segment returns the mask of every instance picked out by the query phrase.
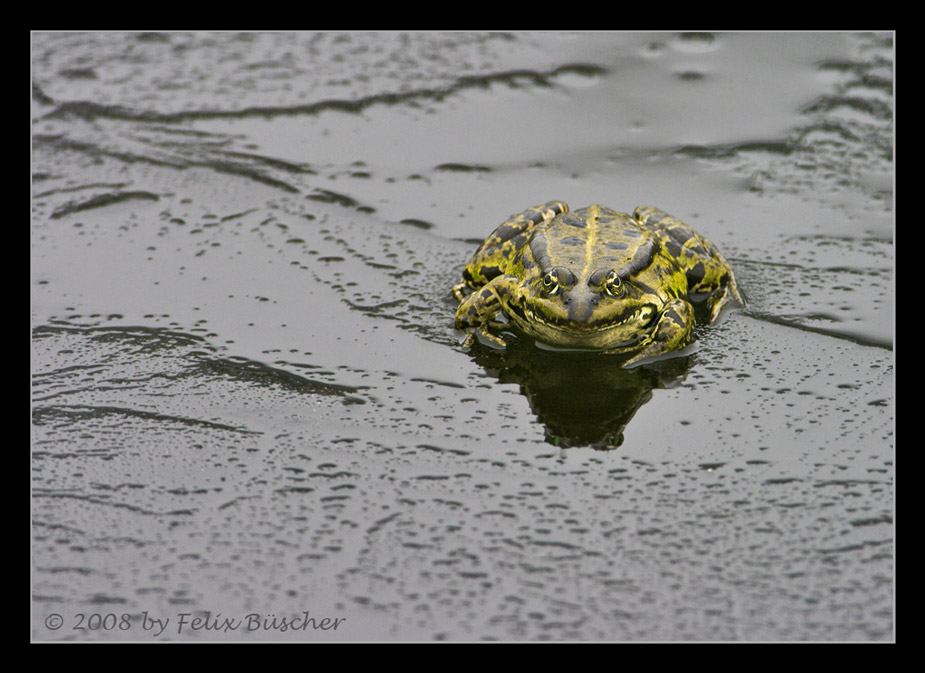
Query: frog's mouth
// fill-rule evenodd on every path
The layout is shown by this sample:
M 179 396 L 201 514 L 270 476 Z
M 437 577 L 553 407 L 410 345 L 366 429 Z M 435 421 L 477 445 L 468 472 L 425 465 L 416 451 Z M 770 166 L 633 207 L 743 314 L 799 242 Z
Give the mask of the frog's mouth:
M 592 315 L 582 319 L 573 312 L 566 314 L 559 312 L 552 314 L 543 312 L 540 305 L 510 306 L 515 324 L 524 331 L 552 344 L 582 348 L 603 349 L 631 347 L 652 332 L 656 323 L 657 307 L 651 303 L 628 307 L 622 312 L 597 318 Z

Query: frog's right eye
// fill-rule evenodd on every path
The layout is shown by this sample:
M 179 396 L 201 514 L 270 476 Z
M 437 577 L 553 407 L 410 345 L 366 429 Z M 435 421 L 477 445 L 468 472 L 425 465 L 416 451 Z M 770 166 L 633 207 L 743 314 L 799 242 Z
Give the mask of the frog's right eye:
M 548 295 L 553 296 L 557 294 L 560 288 L 557 277 L 550 273 L 546 273 L 543 277 L 542 281 L 544 290 Z

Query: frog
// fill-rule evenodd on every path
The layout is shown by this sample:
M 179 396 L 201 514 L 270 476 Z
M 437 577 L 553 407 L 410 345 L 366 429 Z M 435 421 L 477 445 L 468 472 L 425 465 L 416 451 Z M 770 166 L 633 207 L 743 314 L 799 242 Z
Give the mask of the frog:
M 564 201 L 550 201 L 509 217 L 483 242 L 462 270 L 462 280 L 451 289 L 458 303 L 454 326 L 467 334 L 463 347 L 470 347 L 476 339 L 491 347 L 505 349 L 508 343 L 497 332 L 516 330 L 553 349 L 592 351 L 626 356 L 623 368 L 673 355 L 691 343 L 696 315 L 705 316 L 705 322 L 712 324 L 731 301 L 743 307 L 747 303 L 730 264 L 712 242 L 667 212 L 652 206 L 638 206 L 631 215 L 596 204 L 572 212 Z

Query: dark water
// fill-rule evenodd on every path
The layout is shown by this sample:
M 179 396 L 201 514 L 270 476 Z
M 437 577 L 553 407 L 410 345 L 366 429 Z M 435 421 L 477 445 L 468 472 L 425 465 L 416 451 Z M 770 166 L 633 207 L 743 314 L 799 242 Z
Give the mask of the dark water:
M 35 33 L 32 42 L 32 633 L 35 640 L 888 640 L 893 638 L 893 48 L 890 34 L 91 34 Z M 698 333 L 696 346 L 680 357 L 628 371 L 516 343 L 507 354 L 461 351 L 449 289 L 478 241 L 510 214 L 553 198 L 629 211 L 641 204 L 658 205 L 709 236 L 731 260 L 751 304 Z

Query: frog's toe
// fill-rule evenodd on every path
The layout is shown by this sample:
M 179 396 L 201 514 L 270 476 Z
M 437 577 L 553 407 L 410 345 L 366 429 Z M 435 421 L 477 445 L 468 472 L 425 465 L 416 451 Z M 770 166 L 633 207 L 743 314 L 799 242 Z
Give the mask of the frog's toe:
M 476 339 L 475 340 L 474 330 L 468 330 L 464 338 L 460 343 L 461 348 L 467 350 L 471 348 Z
M 466 336 L 461 343 L 461 347 L 466 350 L 470 349 L 477 341 L 482 344 L 494 349 L 503 350 L 507 349 L 507 343 L 504 339 L 489 332 L 486 326 L 479 327 L 467 330 Z
M 453 286 L 452 292 L 457 301 L 461 303 L 465 300 L 468 289 L 468 285 L 464 282 L 461 282 Z

